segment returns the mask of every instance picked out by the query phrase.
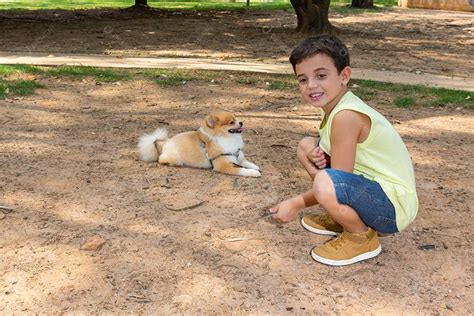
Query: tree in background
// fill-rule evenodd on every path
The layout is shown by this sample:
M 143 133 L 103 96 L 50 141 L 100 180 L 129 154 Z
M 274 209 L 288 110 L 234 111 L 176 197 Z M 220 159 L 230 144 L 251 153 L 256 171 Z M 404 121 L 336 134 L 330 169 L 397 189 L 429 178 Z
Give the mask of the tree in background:
M 314 33 L 318 34 L 325 33 L 330 33 L 333 27 L 330 23 L 328 18 L 329 10 L 330 0 L 290 0 L 291 3 L 296 13 L 297 17 L 297 31 L 304 33 Z
M 373 8 L 374 6 L 373 0 L 352 0 L 352 2 L 351 7 L 360 8 Z
M 297 15 L 297 31 L 310 34 L 311 33 L 321 34 L 326 33 L 331 33 L 333 27 L 329 21 L 329 8 L 331 0 L 290 0 L 291 3 Z M 351 7 L 362 8 L 373 8 L 373 0 L 352 0 Z M 148 0 L 135 0 L 135 5 L 131 7 L 134 9 L 151 9 L 148 5 Z
M 148 0 L 135 0 L 135 5 L 131 7 L 137 9 L 148 9 L 150 8 L 147 3 Z
M 297 15 L 297 31 L 302 33 L 311 34 L 318 34 L 331 33 L 334 27 L 332 25 L 329 21 L 329 8 L 331 0 L 290 0 L 291 3 Z M 355 8 L 374 8 L 374 0 L 353 0 L 350 7 Z

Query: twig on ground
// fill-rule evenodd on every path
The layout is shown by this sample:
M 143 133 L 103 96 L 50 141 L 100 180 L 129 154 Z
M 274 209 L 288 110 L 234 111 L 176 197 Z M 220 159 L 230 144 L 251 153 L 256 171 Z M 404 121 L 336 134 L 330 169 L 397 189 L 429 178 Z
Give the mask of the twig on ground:
M 258 240 L 258 238 L 246 237 L 235 237 L 233 238 L 228 238 L 224 240 L 227 242 L 234 242 L 250 240 Z
M 11 213 L 14 209 L 6 206 L 0 205 L 0 210 L 5 214 Z
M 293 147 L 287 145 L 281 144 L 273 144 L 269 147 L 282 147 L 292 149 Z
M 127 295 L 127 297 L 132 299 L 138 302 L 144 303 L 151 302 L 151 300 L 149 298 L 142 296 L 132 294 L 128 294 L 130 295 Z
M 145 173 L 144 177 L 146 181 L 148 184 L 149 185 L 151 185 L 151 183 L 147 177 Z
M 182 211 L 192 209 L 202 205 L 203 204 L 208 201 L 202 201 L 196 204 L 191 205 L 180 208 L 175 208 L 171 206 L 164 205 L 165 208 L 169 210 L 177 212 L 178 211 Z

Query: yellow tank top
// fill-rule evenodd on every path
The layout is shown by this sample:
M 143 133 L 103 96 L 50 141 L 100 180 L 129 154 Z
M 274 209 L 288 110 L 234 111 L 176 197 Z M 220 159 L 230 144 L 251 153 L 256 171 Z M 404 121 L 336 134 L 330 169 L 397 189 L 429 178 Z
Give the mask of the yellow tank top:
M 331 156 L 331 126 L 334 116 L 341 110 L 351 110 L 362 113 L 369 117 L 371 121 L 371 128 L 368 137 L 363 143 L 357 144 L 355 159 L 354 174 L 361 175 L 380 184 L 385 193 L 395 207 L 397 227 L 399 231 L 403 230 L 415 219 L 418 209 L 418 201 L 413 166 L 408 151 L 403 141 L 390 122 L 378 112 L 366 104 L 359 98 L 349 91 L 340 100 L 327 118 L 325 114 L 319 131 L 320 137 L 320 147 Z

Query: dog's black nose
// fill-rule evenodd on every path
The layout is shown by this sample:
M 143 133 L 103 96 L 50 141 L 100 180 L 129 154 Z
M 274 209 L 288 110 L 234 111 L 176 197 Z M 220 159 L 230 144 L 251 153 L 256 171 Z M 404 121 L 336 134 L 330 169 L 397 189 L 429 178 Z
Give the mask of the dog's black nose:
M 242 127 L 243 126 L 243 122 L 239 122 L 239 126 Z

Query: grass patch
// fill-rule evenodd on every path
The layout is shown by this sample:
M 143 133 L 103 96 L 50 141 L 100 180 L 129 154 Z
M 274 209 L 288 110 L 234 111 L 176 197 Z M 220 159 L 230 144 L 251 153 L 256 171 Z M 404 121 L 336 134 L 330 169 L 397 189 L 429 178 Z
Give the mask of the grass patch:
M 368 80 L 351 80 L 351 83 L 355 83 L 358 87 L 353 89 L 360 97 L 365 96 L 364 100 L 370 100 L 370 95 L 374 95 L 378 91 L 388 92 L 394 96 L 394 105 L 401 107 L 410 107 L 415 105 L 428 106 L 453 106 L 467 108 L 471 109 L 474 108 L 474 93 L 468 91 L 444 89 L 445 88 L 435 88 L 418 85 L 413 86 L 395 83 L 391 83 Z
M 293 75 L 277 75 L 279 74 L 271 75 L 265 75 L 253 73 L 239 73 L 238 75 L 233 77 L 235 83 L 241 85 L 249 85 L 261 88 L 264 88 L 272 90 L 294 90 L 297 86 Z
M 387 83 L 368 80 L 351 80 L 351 84 L 356 86 L 350 88 L 359 96 L 365 100 L 369 100 L 381 91 L 388 93 L 393 96 L 393 102 L 395 106 L 403 107 L 422 106 L 436 106 L 434 107 L 450 106 L 461 107 L 470 109 L 474 108 L 474 93 L 466 91 L 441 88 L 435 88 L 418 85 L 408 85 L 392 83 Z
M 410 97 L 396 97 L 393 102 L 395 106 L 400 107 L 409 107 L 415 105 L 416 103 L 415 99 L 413 97 L 409 96 Z
M 17 96 L 21 96 L 28 95 L 34 93 L 35 89 L 45 87 L 39 83 L 35 81 L 29 80 L 6 80 L 0 78 L 0 99 L 2 100 L 11 95 Z
M 132 77 L 129 71 L 106 68 L 99 68 L 83 66 L 71 66 L 49 67 L 42 67 L 27 65 L 0 65 L 0 76 L 5 76 L 24 73 L 42 75 L 46 77 L 59 76 L 66 77 L 75 80 L 87 77 L 91 77 L 100 82 L 114 82 L 122 80 L 130 80 Z
M 48 76 L 62 76 L 67 77 L 74 80 L 81 79 L 88 77 L 92 77 L 98 82 L 112 82 L 130 80 L 132 77 L 129 71 L 105 68 L 100 68 L 80 66 L 62 66 L 60 67 L 56 67 L 48 68 L 42 72 Z
M 290 82 L 283 80 L 268 80 L 267 82 L 266 80 L 266 84 L 269 90 L 284 90 L 296 88 L 294 82 Z
M 0 65 L 0 76 L 3 75 L 11 75 L 17 73 L 21 73 L 38 74 L 42 72 L 42 71 L 39 67 L 28 65 L 18 64 L 20 65 Z
M 242 72 L 195 70 L 181 69 L 150 69 L 140 70 L 70 66 L 54 67 L 39 67 L 24 65 L 14 65 L 10 66 L 0 65 L 0 98 L 5 98 L 5 91 L 12 94 L 21 95 L 32 93 L 34 89 L 44 87 L 35 81 L 21 80 L 21 74 L 34 74 L 40 77 L 49 77 L 53 76 L 66 77 L 75 80 L 80 80 L 86 77 L 92 77 L 98 82 L 112 82 L 139 79 L 151 80 L 163 87 L 176 87 L 193 82 L 220 85 L 238 85 L 251 86 L 259 89 L 278 90 L 297 90 L 297 83 L 293 75 L 265 74 Z M 474 109 L 474 93 L 466 91 L 434 88 L 418 85 L 409 85 L 379 82 L 368 80 L 351 80 L 350 87 L 359 97 L 366 101 L 373 99 L 382 93 L 386 94 L 391 99 L 394 106 L 408 108 L 416 106 L 459 107 Z M 8 77 L 15 77 L 14 80 Z
M 253 78 L 243 77 L 241 77 L 236 79 L 236 83 L 237 83 L 241 85 L 255 85 L 257 84 L 257 80 Z

